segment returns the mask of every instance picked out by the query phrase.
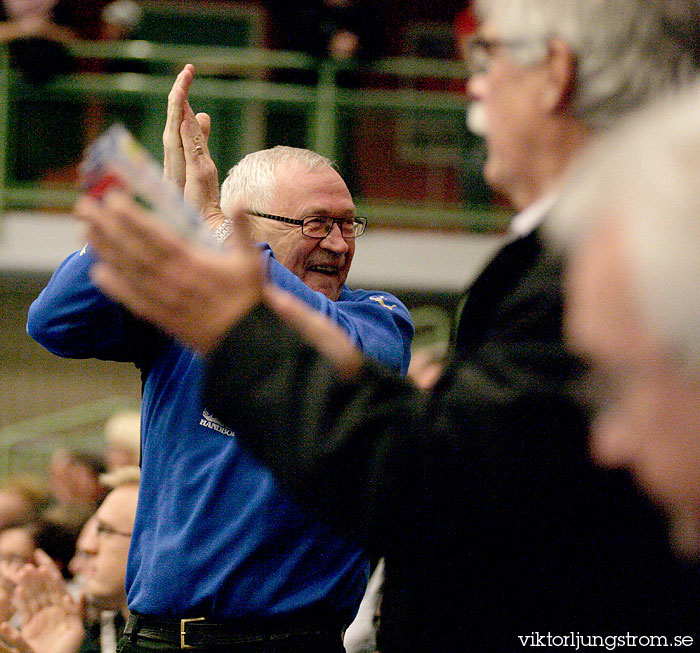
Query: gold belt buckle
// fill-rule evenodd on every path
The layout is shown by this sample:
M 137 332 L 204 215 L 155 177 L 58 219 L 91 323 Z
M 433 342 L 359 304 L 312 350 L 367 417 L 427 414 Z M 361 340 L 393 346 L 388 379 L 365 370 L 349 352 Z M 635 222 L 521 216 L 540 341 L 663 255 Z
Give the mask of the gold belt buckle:
M 205 620 L 205 617 L 201 617 L 197 618 L 184 618 L 180 620 L 180 633 L 181 637 L 180 639 L 181 649 L 192 649 L 196 647 L 185 644 L 186 628 L 186 624 L 190 622 L 201 621 Z

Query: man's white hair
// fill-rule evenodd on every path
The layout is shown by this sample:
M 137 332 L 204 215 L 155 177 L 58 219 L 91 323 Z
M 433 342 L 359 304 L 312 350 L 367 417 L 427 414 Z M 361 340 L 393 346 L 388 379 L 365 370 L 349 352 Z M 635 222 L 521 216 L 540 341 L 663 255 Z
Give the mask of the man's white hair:
M 311 150 L 280 145 L 249 154 L 230 169 L 221 187 L 221 206 L 224 214 L 230 217 L 232 208 L 235 202 L 243 202 L 247 208 L 260 211 L 268 211 L 277 191 L 277 170 L 280 165 L 290 162 L 297 162 L 310 171 L 334 166 L 331 160 Z
M 547 226 L 551 238 L 566 252 L 572 252 L 600 221 L 610 219 L 619 221 L 625 233 L 625 245 L 630 261 L 634 295 L 645 321 L 680 360 L 696 371 L 700 371 L 700 83 L 684 92 L 675 94 L 635 115 L 595 145 L 571 173 Z
M 499 39 L 524 44 L 511 50 L 512 57 L 523 64 L 535 64 L 546 55 L 548 42 L 557 36 L 572 48 L 576 63 L 576 82 L 571 100 L 575 116 L 591 129 L 612 127 L 620 117 L 666 91 L 683 85 L 697 72 L 700 43 L 700 9 L 696 1 L 672 0 L 476 0 L 476 8 L 481 20 L 490 20 L 497 27 Z

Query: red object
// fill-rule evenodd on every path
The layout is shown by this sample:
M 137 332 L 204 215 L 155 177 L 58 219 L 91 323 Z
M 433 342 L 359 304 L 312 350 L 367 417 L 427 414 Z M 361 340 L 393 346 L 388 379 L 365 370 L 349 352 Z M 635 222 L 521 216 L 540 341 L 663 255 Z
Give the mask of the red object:
M 102 199 L 102 198 L 106 192 L 112 189 L 116 189 L 125 190 L 126 188 L 122 180 L 116 175 L 112 174 L 108 174 L 101 178 L 88 189 L 87 193 L 88 195 L 97 199 Z
M 478 26 L 478 21 L 472 10 L 471 6 L 467 4 L 456 16 L 454 22 L 454 27 L 456 35 L 458 39 L 468 36 L 474 33 Z

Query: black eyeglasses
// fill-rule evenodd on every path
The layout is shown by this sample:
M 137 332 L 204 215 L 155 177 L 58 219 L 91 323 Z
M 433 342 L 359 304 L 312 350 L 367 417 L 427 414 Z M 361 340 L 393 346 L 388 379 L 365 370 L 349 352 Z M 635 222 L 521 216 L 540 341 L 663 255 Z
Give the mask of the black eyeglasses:
M 512 49 L 525 47 L 533 44 L 531 40 L 519 39 L 491 39 L 481 36 L 472 36 L 467 43 L 467 54 L 466 63 L 469 76 L 475 76 L 482 75 L 488 72 L 494 56 L 495 52 L 498 48 L 507 48 Z
M 116 535 L 124 537 L 131 537 L 132 533 L 120 531 L 104 523 L 105 522 L 98 521 L 96 525 L 96 532 L 98 536 Z
M 364 233 L 367 223 L 367 219 L 362 217 L 346 218 L 334 218 L 323 216 L 310 216 L 303 219 L 294 219 L 256 211 L 248 210 L 247 213 L 255 216 L 295 225 L 301 227 L 302 234 L 308 237 L 320 239 L 326 238 L 332 230 L 334 224 L 338 224 L 341 234 L 344 239 L 353 239 L 360 236 Z

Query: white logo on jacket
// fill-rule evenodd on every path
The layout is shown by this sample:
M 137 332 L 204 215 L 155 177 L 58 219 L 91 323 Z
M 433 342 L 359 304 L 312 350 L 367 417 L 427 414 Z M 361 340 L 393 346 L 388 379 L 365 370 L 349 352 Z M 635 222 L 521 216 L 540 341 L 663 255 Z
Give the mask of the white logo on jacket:
M 231 437 L 235 437 L 235 432 L 226 427 L 223 423 L 215 418 L 208 410 L 204 409 L 202 415 L 202 419 L 200 419 L 200 425 Z

